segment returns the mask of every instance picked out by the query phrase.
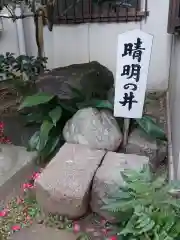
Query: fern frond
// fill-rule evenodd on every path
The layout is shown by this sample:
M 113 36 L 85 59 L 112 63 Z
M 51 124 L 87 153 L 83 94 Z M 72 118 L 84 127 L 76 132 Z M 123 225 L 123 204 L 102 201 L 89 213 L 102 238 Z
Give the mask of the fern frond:
M 171 192 L 173 184 L 172 183 L 168 184 L 166 173 L 158 177 L 154 177 L 151 173 L 149 168 L 145 166 L 142 171 L 138 172 L 131 170 L 126 170 L 122 175 L 125 184 L 121 187 L 119 187 L 119 191 L 111 198 L 107 201 L 105 206 L 103 206 L 103 209 L 116 214 L 117 217 L 119 213 L 120 218 L 122 218 L 122 214 L 126 216 L 125 220 L 121 222 L 118 226 L 121 230 L 119 232 L 120 236 L 124 236 L 128 240 L 132 239 L 139 240 L 173 240 L 177 239 L 180 235 L 180 200 L 174 198 Z

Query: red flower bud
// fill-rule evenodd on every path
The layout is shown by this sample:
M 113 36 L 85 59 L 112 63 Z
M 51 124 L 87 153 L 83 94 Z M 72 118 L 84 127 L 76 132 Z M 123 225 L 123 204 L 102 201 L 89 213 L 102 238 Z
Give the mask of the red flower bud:
M 117 236 L 112 236 L 107 239 L 109 240 L 117 240 Z
M 21 227 L 18 225 L 14 225 L 14 227 L 13 225 L 11 229 L 14 231 L 19 231 Z
M 5 217 L 9 211 L 7 210 L 9 209 L 5 209 L 1 211 L 0 212 L 0 217 Z

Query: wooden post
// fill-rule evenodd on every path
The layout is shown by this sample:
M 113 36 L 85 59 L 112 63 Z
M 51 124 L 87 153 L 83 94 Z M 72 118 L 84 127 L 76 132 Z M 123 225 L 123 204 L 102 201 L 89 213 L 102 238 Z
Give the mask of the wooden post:
M 127 145 L 128 141 L 129 129 L 130 123 L 130 119 L 129 118 L 125 118 L 124 120 L 123 133 L 123 148 Z

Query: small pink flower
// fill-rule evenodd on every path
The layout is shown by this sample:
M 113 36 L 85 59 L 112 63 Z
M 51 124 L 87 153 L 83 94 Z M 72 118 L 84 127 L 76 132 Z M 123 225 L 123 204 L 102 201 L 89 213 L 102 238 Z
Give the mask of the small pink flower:
M 3 131 L 4 129 L 4 123 L 2 122 L 0 122 L 0 130 Z
M 29 183 L 25 183 L 24 182 L 23 187 L 24 192 L 25 190 L 33 188 L 33 184 Z
M 80 225 L 76 223 L 73 225 L 73 231 L 76 233 L 80 231 Z
M 5 209 L 1 211 L 0 212 L 0 217 L 4 217 L 8 214 L 9 210 Z
M 35 172 L 32 176 L 31 178 L 34 180 L 37 179 L 40 175 L 40 173 L 39 172 Z
M 107 239 L 109 240 L 117 240 L 117 236 L 112 236 Z
M 14 227 L 13 225 L 11 229 L 14 231 L 18 231 L 22 228 L 18 225 L 14 225 Z

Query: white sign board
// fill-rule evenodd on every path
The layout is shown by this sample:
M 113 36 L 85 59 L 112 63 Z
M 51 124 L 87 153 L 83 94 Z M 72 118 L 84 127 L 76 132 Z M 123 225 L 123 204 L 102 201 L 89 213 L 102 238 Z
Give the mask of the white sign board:
M 153 40 L 153 36 L 149 34 L 145 33 L 138 29 L 118 35 L 117 65 L 115 85 L 114 113 L 114 117 L 135 118 L 141 118 L 142 116 L 147 83 L 148 71 Z

